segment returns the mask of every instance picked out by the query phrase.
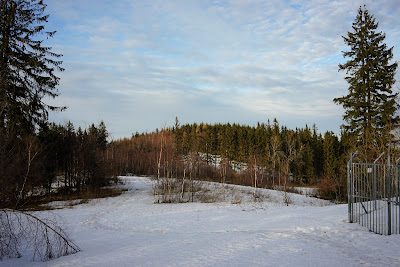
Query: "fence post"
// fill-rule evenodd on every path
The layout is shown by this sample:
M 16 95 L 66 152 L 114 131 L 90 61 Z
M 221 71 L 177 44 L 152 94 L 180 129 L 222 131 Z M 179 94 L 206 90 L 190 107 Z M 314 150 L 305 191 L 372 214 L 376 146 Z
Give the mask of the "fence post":
M 348 188 L 348 219 L 350 223 L 353 223 L 353 193 L 354 195 L 353 189 L 354 191 L 353 184 L 353 175 L 352 171 L 353 159 L 357 156 L 358 152 L 357 150 L 353 155 L 352 153 L 349 162 L 348 160 L 347 170 L 348 178 L 347 176 Z
M 388 167 L 387 176 L 387 195 L 388 215 L 388 219 L 387 223 L 388 227 L 388 235 L 391 235 L 391 173 L 390 158 L 390 154 L 388 152 L 388 162 L 387 169 Z
M 351 174 L 352 168 L 351 170 L 352 162 L 352 153 L 349 161 L 347 165 L 347 182 L 348 200 L 348 221 L 351 223 L 353 223 L 352 218 L 352 203 L 351 179 Z
M 395 192 L 395 202 L 397 206 L 396 213 L 396 223 L 395 230 L 396 228 L 396 233 L 400 233 L 400 211 L 399 192 L 400 187 L 399 178 L 399 162 L 400 158 L 399 157 L 396 161 L 395 168 L 396 172 L 395 173 L 395 180 L 394 184 Z
M 377 181 L 376 166 L 377 162 L 385 153 L 386 152 L 382 152 L 378 158 L 374 161 L 373 169 L 374 173 L 373 188 L 373 192 L 374 196 L 373 194 L 374 202 L 374 210 L 376 210 L 377 202 L 376 204 L 377 198 Z

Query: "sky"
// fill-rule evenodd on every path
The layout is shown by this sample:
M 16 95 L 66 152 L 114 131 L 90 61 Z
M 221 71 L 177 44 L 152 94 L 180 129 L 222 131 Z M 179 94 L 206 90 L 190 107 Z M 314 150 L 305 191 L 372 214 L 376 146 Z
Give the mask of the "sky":
M 394 60 L 400 60 L 400 6 L 396 0 L 376 1 L 341 0 L 337 1 L 319 0 L 302 1 L 262 0 L 137 0 L 46 0 L 47 12 L 50 16 L 45 30 L 56 30 L 54 37 L 45 41 L 57 53 L 63 54 L 62 60 L 65 71 L 60 73 L 59 98 L 45 100 L 50 104 L 69 107 L 65 112 L 51 113 L 50 120 L 59 123 L 73 122 L 75 126 L 86 127 L 93 123 L 105 122 L 111 138 L 116 139 L 130 136 L 136 132 L 149 132 L 173 125 L 177 116 L 181 123 L 234 123 L 254 125 L 276 118 L 280 124 L 292 128 L 316 125 L 319 132 L 332 131 L 339 135 L 344 109 L 333 103 L 333 99 L 347 94 L 348 86 L 344 78 L 345 72 L 338 72 L 338 64 L 345 62 L 341 52 L 349 49 L 341 38 L 350 31 L 360 5 L 366 4 L 367 8 L 379 22 L 379 30 L 386 33 L 385 43 L 390 47 L 394 46 Z M 398 73 L 395 78 L 400 81 Z

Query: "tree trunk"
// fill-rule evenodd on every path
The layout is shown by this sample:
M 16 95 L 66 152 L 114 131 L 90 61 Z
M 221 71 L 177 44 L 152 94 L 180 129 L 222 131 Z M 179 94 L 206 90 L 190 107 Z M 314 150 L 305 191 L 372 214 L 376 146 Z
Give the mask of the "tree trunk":
M 256 197 L 257 181 L 257 165 L 256 156 L 254 156 L 254 163 L 255 161 L 254 170 L 254 194 L 253 192 L 254 197 Z

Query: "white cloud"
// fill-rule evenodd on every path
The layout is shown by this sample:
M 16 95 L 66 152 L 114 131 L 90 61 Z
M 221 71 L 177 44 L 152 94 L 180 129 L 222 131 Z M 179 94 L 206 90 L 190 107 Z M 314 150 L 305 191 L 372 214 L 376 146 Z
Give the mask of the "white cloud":
M 58 34 L 50 41 L 50 45 L 63 54 L 65 72 L 61 74 L 60 97 L 57 101 L 70 107 L 68 111 L 58 117 L 68 118 L 76 123 L 105 120 L 117 138 L 135 131 L 153 130 L 165 123 L 172 124 L 176 115 L 186 122 L 236 122 L 249 124 L 275 117 L 290 127 L 303 127 L 302 123 L 321 123 L 320 129 L 338 131 L 341 121 L 342 109 L 332 103 L 332 99 L 346 93 L 347 86 L 342 73 L 337 73 L 337 64 L 343 61 L 340 51 L 346 49 L 341 36 L 346 34 L 355 18 L 357 9 L 364 1 L 330 1 L 326 0 L 304 1 L 168 1 L 95 1 L 85 0 L 57 1 L 53 0 L 48 2 L 51 17 L 49 26 L 58 30 Z M 400 9 L 395 1 L 378 2 L 370 0 L 366 5 L 381 24 L 383 31 L 387 33 L 389 46 L 399 43 L 400 35 L 398 28 Z

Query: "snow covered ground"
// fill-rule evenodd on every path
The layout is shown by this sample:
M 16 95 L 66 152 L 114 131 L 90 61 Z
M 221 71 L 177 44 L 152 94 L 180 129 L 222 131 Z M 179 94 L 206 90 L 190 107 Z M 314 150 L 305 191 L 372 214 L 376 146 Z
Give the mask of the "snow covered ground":
M 53 211 L 63 218 L 63 226 L 71 239 L 81 248 L 82 252 L 46 262 L 32 262 L 28 251 L 19 259 L 6 259 L 0 262 L 0 266 L 360 266 L 400 266 L 400 235 L 383 236 L 372 233 L 360 225 L 347 223 L 347 205 L 332 205 L 324 201 L 300 195 L 289 195 L 292 202 L 288 207 L 283 202 L 283 192 L 263 190 L 264 196 L 263 201 L 252 202 L 244 197 L 240 204 L 232 204 L 237 196 L 224 202 L 210 203 L 153 204 L 152 181 L 148 178 L 124 177 L 125 185 L 129 190 L 119 197 L 95 200 L 82 204 Z M 245 190 L 252 192 L 251 188 L 231 186 L 236 189 L 245 194 Z

